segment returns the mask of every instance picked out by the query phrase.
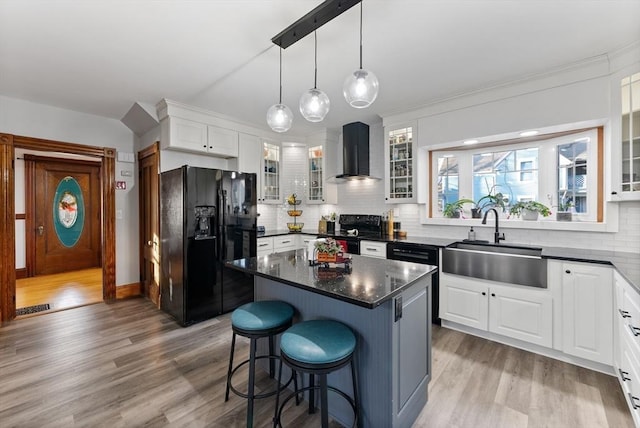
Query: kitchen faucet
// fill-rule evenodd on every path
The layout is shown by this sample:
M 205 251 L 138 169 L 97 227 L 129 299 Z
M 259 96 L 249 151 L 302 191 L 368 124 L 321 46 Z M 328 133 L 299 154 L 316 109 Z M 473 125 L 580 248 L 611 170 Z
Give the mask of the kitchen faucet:
M 494 242 L 499 245 L 500 240 L 505 240 L 505 236 L 503 232 L 502 235 L 499 231 L 499 216 L 497 210 L 494 208 L 485 211 L 482 222 L 482 224 L 486 224 L 487 220 L 487 216 L 490 211 L 493 211 L 495 215 L 495 225 Z

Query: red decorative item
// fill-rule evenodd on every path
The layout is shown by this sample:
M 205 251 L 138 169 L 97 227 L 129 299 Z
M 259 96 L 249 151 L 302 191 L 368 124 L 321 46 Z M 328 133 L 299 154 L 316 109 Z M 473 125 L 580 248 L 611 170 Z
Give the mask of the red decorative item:
M 317 255 L 317 260 L 318 262 L 329 263 L 335 263 L 337 262 L 338 254 L 331 255 L 331 254 L 323 252 L 318 252 Z

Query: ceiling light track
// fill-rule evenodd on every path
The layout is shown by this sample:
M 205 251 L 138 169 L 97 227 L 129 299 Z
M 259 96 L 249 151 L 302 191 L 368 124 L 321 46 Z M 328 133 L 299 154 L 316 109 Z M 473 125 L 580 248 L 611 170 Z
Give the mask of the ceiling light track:
M 307 35 L 321 27 L 325 24 L 348 10 L 363 0 L 327 0 L 308 13 L 271 39 L 272 42 L 284 49 L 296 43 Z

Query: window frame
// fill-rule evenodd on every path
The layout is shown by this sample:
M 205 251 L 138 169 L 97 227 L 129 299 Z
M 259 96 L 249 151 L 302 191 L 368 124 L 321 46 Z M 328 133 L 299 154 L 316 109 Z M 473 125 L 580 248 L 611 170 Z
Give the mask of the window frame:
M 430 151 L 430 178 L 432 182 L 437 183 L 438 177 L 438 159 L 444 156 L 455 156 L 458 160 L 459 199 L 466 198 L 477 200 L 479 195 L 473 195 L 472 187 L 473 183 L 473 175 L 472 160 L 474 155 L 483 153 L 532 148 L 538 148 L 537 170 L 538 174 L 538 201 L 550 207 L 554 215 L 540 219 L 545 222 L 556 222 L 557 203 L 558 179 L 557 150 L 560 145 L 567 144 L 586 137 L 590 138 L 587 151 L 587 214 L 573 213 L 574 221 L 587 223 L 604 223 L 603 212 L 604 204 L 602 190 L 604 178 L 602 169 L 603 159 L 603 136 L 602 127 L 595 127 L 561 135 L 542 135 L 534 140 L 520 143 L 498 141 L 480 146 L 444 148 Z M 430 197 L 426 209 L 430 216 L 424 220 L 445 220 L 438 208 L 438 190 L 436 184 L 430 191 Z M 549 202 L 548 195 L 553 195 L 553 203 Z M 518 221 L 512 218 L 508 221 Z

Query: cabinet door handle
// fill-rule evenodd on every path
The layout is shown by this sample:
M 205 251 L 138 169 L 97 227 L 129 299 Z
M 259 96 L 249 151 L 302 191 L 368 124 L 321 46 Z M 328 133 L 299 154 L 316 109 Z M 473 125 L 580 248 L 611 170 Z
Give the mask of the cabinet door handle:
M 631 325 L 629 325 L 629 329 L 630 329 L 632 334 L 637 337 L 638 336 L 640 336 L 640 328 L 635 327 Z
M 631 318 L 631 316 L 628 311 L 625 311 L 621 309 L 619 309 L 619 312 L 622 318 Z
M 495 293 L 491 293 L 492 298 L 493 297 L 496 297 Z
M 377 252 L 378 250 L 377 248 L 373 248 L 367 247 L 366 250 L 368 251 L 372 251 Z
M 619 371 L 620 377 L 623 382 L 631 380 L 631 378 L 627 377 L 629 373 L 624 371 L 621 369 L 619 369 Z
M 486 292 L 482 292 L 482 295 L 485 296 L 486 296 Z
M 266 243 L 262 243 L 262 244 L 257 245 L 260 247 L 268 246 L 270 244 Z
M 639 409 L 640 407 L 638 404 L 635 403 L 639 400 L 640 400 L 639 398 L 634 396 L 629 392 L 627 394 L 629 398 L 633 408 L 635 410 Z
M 289 243 L 292 241 L 288 240 L 285 240 L 280 242 L 283 244 Z
M 572 271 L 568 269 L 564 271 L 566 272 L 564 273 L 570 274 L 571 272 Z

